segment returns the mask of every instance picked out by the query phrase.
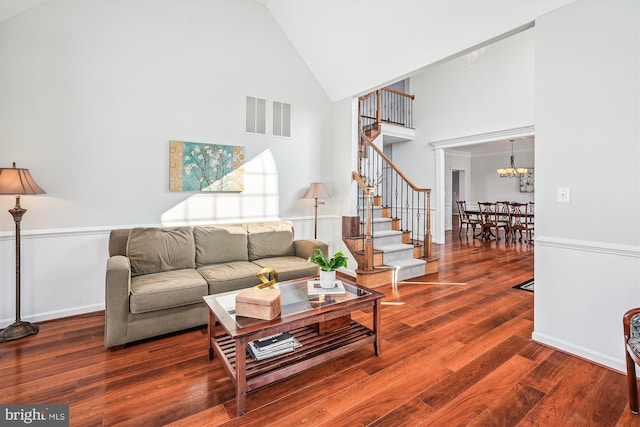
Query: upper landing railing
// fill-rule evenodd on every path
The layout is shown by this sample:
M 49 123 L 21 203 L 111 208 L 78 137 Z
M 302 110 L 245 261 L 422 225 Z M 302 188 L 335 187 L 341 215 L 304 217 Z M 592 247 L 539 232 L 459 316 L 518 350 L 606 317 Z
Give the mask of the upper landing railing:
M 413 128 L 413 105 L 414 95 L 406 94 L 390 88 L 384 88 L 377 90 L 359 98 L 359 106 L 361 125 L 361 129 L 365 131 L 373 129 L 378 129 L 378 124 L 383 123 L 387 123 L 410 128 Z

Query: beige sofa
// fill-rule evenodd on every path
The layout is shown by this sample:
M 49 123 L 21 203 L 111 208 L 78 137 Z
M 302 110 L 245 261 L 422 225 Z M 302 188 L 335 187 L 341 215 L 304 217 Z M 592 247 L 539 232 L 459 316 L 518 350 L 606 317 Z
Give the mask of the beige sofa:
M 327 254 L 328 249 L 325 243 L 314 239 L 294 240 L 294 230 L 292 224 L 286 221 L 158 228 L 137 228 L 112 230 L 109 240 L 109 257 L 106 270 L 105 323 L 104 345 L 108 348 L 121 348 L 127 343 L 206 324 L 207 312 L 202 296 L 252 287 L 261 283 L 256 274 L 264 267 L 275 268 L 280 281 L 318 275 L 318 267 L 307 260 L 317 247 Z

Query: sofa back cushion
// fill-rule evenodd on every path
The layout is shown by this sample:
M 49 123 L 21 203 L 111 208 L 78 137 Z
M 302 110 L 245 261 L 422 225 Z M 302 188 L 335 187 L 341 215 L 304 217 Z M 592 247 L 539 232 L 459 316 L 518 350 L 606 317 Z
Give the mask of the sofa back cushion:
M 127 246 L 127 256 L 130 261 L 133 276 L 172 270 L 195 268 L 195 245 L 192 227 L 173 227 L 171 228 L 134 228 L 130 231 Z
M 295 256 L 294 239 L 294 231 L 292 223 L 287 221 L 276 221 L 274 222 L 250 223 L 245 225 L 248 233 L 248 255 L 250 261 L 263 258 L 287 256 Z
M 247 244 L 247 232 L 245 226 L 238 224 L 222 224 L 218 225 L 196 226 L 193 228 L 196 247 L 196 266 L 200 267 L 205 265 L 225 263 L 235 261 L 248 261 Z

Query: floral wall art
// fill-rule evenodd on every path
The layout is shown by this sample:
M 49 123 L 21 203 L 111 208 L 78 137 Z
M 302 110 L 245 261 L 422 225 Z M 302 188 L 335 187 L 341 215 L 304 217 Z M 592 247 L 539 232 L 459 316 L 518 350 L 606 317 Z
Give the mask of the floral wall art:
M 170 191 L 201 191 L 224 192 L 240 192 L 244 190 L 243 173 L 244 147 L 236 146 L 178 141 L 170 141 Z

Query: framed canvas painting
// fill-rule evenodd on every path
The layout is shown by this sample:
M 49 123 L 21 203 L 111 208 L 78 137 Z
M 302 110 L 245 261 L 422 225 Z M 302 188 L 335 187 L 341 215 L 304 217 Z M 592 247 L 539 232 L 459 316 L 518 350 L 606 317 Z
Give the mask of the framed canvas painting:
M 527 168 L 527 173 L 520 176 L 520 192 L 529 193 L 534 193 L 534 168 Z
M 244 190 L 243 170 L 244 154 L 244 147 L 227 145 L 198 143 L 181 141 L 170 141 L 170 191 L 232 192 L 240 192 Z

